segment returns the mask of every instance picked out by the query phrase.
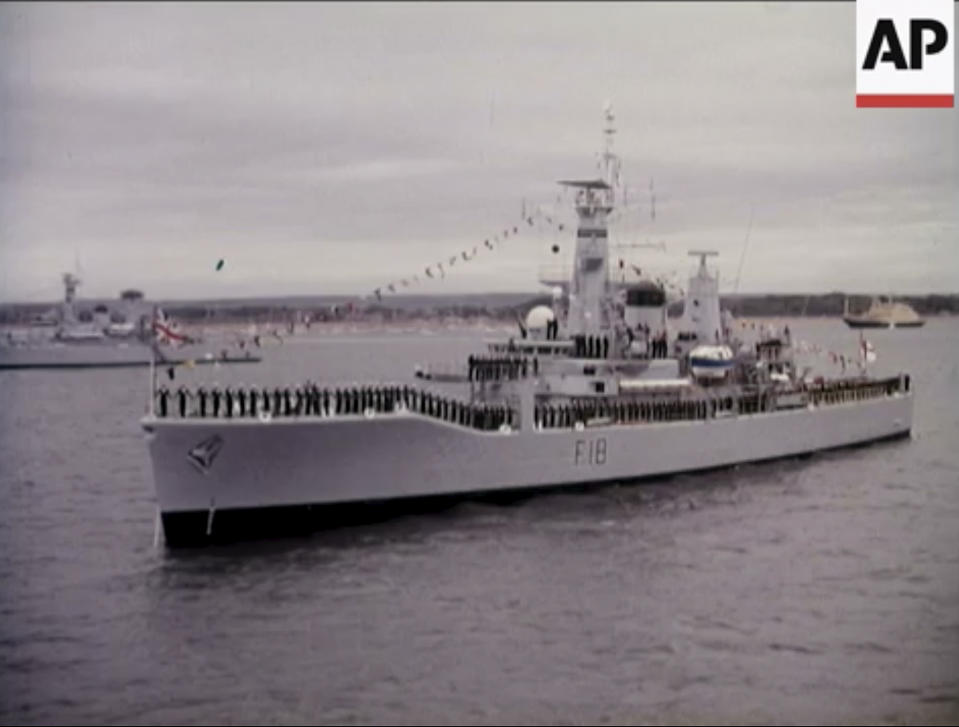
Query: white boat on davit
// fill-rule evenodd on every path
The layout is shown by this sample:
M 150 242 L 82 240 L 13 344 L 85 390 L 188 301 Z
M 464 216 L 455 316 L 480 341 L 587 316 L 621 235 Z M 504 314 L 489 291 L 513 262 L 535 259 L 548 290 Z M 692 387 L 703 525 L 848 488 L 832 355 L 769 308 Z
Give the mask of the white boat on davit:
M 608 217 L 618 202 L 614 181 L 619 162 L 612 150 L 612 116 L 608 113 L 602 178 L 561 181 L 573 193 L 578 221 L 571 275 L 554 293 L 552 305 L 529 312 L 521 337 L 486 342 L 485 352 L 463 361 L 458 383 L 434 387 L 426 376 L 414 385 L 383 382 L 321 389 L 309 383 L 260 388 L 154 390 L 150 414 L 142 420 L 151 458 L 159 514 L 168 546 L 222 541 L 267 533 L 284 534 L 341 522 L 341 516 L 381 505 L 414 505 L 428 498 L 487 494 L 633 480 L 778 458 L 910 435 L 914 396 L 907 373 L 876 379 L 864 369 L 855 377 L 809 380 L 797 374 L 789 335 L 768 336 L 749 344 L 735 338 L 720 310 L 717 275 L 709 271 L 705 252 L 688 284 L 684 317 L 671 325 L 664 291 L 653 281 L 626 282 L 610 279 Z

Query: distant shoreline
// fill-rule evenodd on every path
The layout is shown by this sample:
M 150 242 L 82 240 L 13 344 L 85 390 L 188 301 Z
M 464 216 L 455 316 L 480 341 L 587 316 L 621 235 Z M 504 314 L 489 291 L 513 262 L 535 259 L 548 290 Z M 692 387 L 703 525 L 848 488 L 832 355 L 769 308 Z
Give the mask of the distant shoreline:
M 76 306 L 81 312 L 99 305 L 126 312 L 128 317 L 145 315 L 156 305 L 162 307 L 166 314 L 188 325 L 213 326 L 225 324 L 286 325 L 325 324 L 422 325 L 458 321 L 460 325 L 507 325 L 515 323 L 516 317 L 535 305 L 550 304 L 549 295 L 530 293 L 383 297 L 381 301 L 359 300 L 345 296 L 292 296 L 284 298 L 257 298 L 226 300 L 160 301 L 138 300 L 133 310 L 124 306 L 123 301 L 100 299 L 78 300 Z M 836 292 L 816 295 L 781 294 L 721 295 L 721 305 L 738 318 L 781 318 L 790 317 L 827 318 L 843 316 L 846 293 Z M 930 294 L 922 296 L 908 295 L 895 297 L 912 306 L 921 317 L 959 316 L 959 294 Z M 58 306 L 58 302 L 0 304 L 0 326 L 28 325 Z M 863 310 L 868 304 L 869 296 L 849 295 L 852 312 Z M 682 303 L 674 303 L 670 308 L 670 315 L 677 315 L 682 309 Z

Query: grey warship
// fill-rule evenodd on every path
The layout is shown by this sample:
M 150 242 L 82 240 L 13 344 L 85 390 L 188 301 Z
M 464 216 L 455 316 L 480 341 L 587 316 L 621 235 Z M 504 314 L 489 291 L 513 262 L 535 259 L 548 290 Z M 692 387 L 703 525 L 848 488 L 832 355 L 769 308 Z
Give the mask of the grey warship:
M 72 273 L 63 273 L 64 298 L 50 316 L 42 318 L 42 325 L 33 325 L 25 332 L 8 332 L 0 338 L 0 370 L 39 369 L 53 369 L 58 370 L 145 367 L 158 363 L 164 366 L 247 363 L 259 363 L 262 359 L 247 349 L 237 352 L 231 344 L 225 348 L 181 333 L 171 328 L 174 324 L 167 321 L 158 307 L 146 304 L 138 291 L 126 291 L 121 297 L 119 308 L 112 309 L 100 302 L 91 311 L 78 311 L 77 290 L 81 283 L 80 278 Z M 215 353 L 211 347 L 220 348 Z
M 718 275 L 709 268 L 710 251 L 693 251 L 699 263 L 688 284 L 682 318 L 669 321 L 665 291 L 655 280 L 618 281 L 610 277 L 609 217 L 617 203 L 616 176 L 619 160 L 612 150 L 612 115 L 607 114 L 601 177 L 560 181 L 572 194 L 578 220 L 572 269 L 567 279 L 543 278 L 553 292 L 552 303 L 528 310 L 518 336 L 485 342 L 485 352 L 468 358 L 457 373 L 444 372 L 441 382 L 423 370 L 415 383 L 370 382 L 367 386 L 320 387 L 304 382 L 275 388 L 154 389 L 149 412 L 142 420 L 154 477 L 158 514 L 167 546 L 200 544 L 337 523 L 338 512 L 390 503 L 414 504 L 425 499 L 489 495 L 630 481 L 791 456 L 910 435 L 915 392 L 906 373 L 880 379 L 867 374 L 837 379 L 811 378 L 798 372 L 788 332 L 769 332 L 748 343 L 738 338 L 720 308 Z

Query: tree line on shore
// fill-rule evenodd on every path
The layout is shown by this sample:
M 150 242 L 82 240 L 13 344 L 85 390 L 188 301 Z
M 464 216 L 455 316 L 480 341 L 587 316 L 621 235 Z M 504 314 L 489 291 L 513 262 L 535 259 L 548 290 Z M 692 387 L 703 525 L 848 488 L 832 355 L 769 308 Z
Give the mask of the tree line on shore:
M 518 315 L 535 305 L 550 304 L 549 296 L 490 296 L 488 302 L 473 294 L 469 302 L 457 302 L 454 296 L 419 297 L 415 304 L 401 300 L 349 305 L 345 303 L 299 300 L 283 304 L 253 299 L 230 301 L 168 301 L 161 304 L 166 314 L 187 323 L 225 324 L 230 323 L 289 323 L 351 321 L 399 322 L 426 319 L 514 321 Z M 846 295 L 838 291 L 826 294 L 759 294 L 722 296 L 722 307 L 737 317 L 762 317 L 839 316 L 843 314 Z M 909 304 L 922 316 L 959 315 L 959 294 L 897 295 L 896 300 Z M 57 303 L 27 304 L 8 303 L 0 305 L 0 324 L 28 324 L 51 310 Z M 849 295 L 851 310 L 860 311 L 868 307 L 870 296 Z M 682 311 L 683 303 L 679 302 L 670 306 L 670 313 L 676 315 Z M 78 300 L 81 311 L 85 302 Z

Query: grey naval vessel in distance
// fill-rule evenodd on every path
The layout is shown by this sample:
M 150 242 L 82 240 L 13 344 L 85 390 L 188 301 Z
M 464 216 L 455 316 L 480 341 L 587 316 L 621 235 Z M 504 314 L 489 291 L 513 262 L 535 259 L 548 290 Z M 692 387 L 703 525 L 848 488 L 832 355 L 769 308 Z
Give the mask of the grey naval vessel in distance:
M 139 291 L 125 291 L 114 309 L 101 302 L 95 305 L 92 311 L 80 309 L 75 295 L 81 280 L 73 274 L 66 272 L 63 276 L 64 298 L 50 316 L 43 317 L 25 330 L 7 331 L 0 339 L 0 370 L 27 369 L 72 369 L 146 367 L 154 363 L 164 366 L 240 363 L 257 363 L 262 360 L 248 349 L 238 352 L 187 335 L 179 330 L 175 322 L 167 320 L 161 310 L 146 303 Z
M 553 291 L 553 304 L 528 310 L 522 331 L 515 339 L 488 341 L 485 353 L 467 358 L 457 376 L 444 371 L 442 392 L 424 371 L 416 385 L 383 383 L 322 389 L 308 383 L 290 388 L 205 390 L 157 388 L 143 423 L 152 464 L 160 520 L 168 547 L 299 532 L 343 523 L 357 512 L 387 510 L 464 496 L 485 497 L 647 478 L 791 456 L 910 435 L 914 397 L 908 374 L 875 379 L 862 366 L 861 375 L 839 379 L 812 378 L 797 373 L 789 331 L 765 333 L 749 344 L 738 338 L 720 309 L 718 276 L 707 266 L 708 250 L 691 253 L 700 259 L 685 295 L 685 312 L 676 324 L 668 320 L 665 289 L 652 280 L 627 283 L 610 279 L 608 218 L 616 204 L 617 157 L 611 152 L 612 120 L 608 113 L 601 178 L 559 182 L 573 193 L 577 217 L 574 263 L 567 279 L 540 277 Z

